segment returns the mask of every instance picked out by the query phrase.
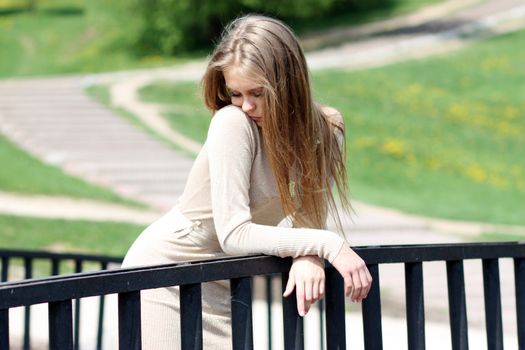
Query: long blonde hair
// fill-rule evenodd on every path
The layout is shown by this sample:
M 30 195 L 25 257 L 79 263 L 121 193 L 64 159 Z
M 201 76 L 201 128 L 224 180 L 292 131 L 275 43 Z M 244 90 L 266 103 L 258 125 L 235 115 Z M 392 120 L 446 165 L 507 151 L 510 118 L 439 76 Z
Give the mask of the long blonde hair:
M 292 31 L 283 23 L 275 19 L 258 15 L 249 15 L 235 20 L 225 29 L 222 39 L 212 54 L 202 81 L 205 105 L 213 112 L 231 103 L 223 75 L 224 70 L 233 66 L 264 87 L 264 116 L 262 120 L 262 131 L 264 143 L 278 188 L 283 209 L 286 215 L 291 215 L 295 226 L 317 228 L 325 228 L 328 211 L 332 213 L 340 229 L 341 224 L 331 188 L 333 180 L 337 188 L 343 209 L 349 209 L 347 193 L 347 177 L 345 163 L 344 125 L 328 115 L 312 100 L 308 71 L 303 51 Z

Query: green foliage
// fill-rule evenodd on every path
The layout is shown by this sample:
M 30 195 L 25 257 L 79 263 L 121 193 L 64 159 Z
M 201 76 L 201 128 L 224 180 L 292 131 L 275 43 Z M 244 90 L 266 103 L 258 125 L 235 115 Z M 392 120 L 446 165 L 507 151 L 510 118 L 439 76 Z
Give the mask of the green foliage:
M 227 1 L 205 0 L 153 0 L 149 1 L 137 0 L 119 2 L 123 12 L 130 14 L 122 17 L 122 28 L 127 28 L 124 41 L 129 43 L 139 55 L 149 54 L 170 55 L 203 48 L 209 48 L 210 44 L 218 39 L 225 24 L 244 13 L 261 13 L 280 18 L 286 21 L 303 20 L 314 18 L 321 18 L 327 15 L 332 16 L 342 11 L 347 12 L 363 11 L 383 7 L 391 7 L 393 0 L 369 0 L 365 1 L 347 0 L 314 0 L 292 1 L 268 0 L 233 0 Z
M 61 252 L 78 252 L 108 255 L 123 256 L 129 247 L 145 226 L 132 224 L 112 222 L 99 222 L 79 220 L 44 219 L 5 215 L 1 214 L 0 219 L 0 247 L 8 249 L 51 250 Z

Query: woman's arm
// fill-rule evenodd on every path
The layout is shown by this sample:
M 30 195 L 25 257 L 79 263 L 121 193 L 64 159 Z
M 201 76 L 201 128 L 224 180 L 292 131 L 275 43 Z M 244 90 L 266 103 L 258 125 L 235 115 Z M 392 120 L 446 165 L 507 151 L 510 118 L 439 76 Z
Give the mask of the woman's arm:
M 345 293 L 355 301 L 361 300 L 367 293 L 370 287 L 371 278 L 362 259 L 353 252 L 342 237 L 331 231 L 315 229 L 279 227 L 256 224 L 252 222 L 249 205 L 250 201 L 249 194 L 251 170 L 257 147 L 253 130 L 249 120 L 238 107 L 228 106 L 217 112 L 210 125 L 206 147 L 208 153 L 211 187 L 211 196 L 213 215 L 218 239 L 223 250 L 228 254 L 237 255 L 255 254 L 259 253 L 284 257 L 316 256 L 329 260 L 343 277 L 345 282 Z
M 279 227 L 256 224 L 252 222 L 249 193 L 252 166 L 257 150 L 255 130 L 246 116 L 238 107 L 228 106 L 218 111 L 211 122 L 205 147 L 208 153 L 211 188 L 211 198 L 214 222 L 219 243 L 225 252 L 232 255 L 241 255 L 261 253 L 283 257 L 289 256 L 294 257 L 310 255 L 315 255 L 333 261 L 339 252 L 344 242 L 343 238 L 331 231 L 314 229 Z M 263 186 L 265 184 L 253 184 Z

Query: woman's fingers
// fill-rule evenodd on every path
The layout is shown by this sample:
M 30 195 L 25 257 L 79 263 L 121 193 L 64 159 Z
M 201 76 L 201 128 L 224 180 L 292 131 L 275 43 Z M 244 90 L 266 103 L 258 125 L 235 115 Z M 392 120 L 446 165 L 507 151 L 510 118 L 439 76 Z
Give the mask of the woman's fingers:
M 324 298 L 325 292 L 325 283 L 324 278 L 321 282 L 320 280 L 319 287 L 319 300 Z
M 351 298 L 352 301 L 356 302 L 360 301 L 366 297 L 370 289 L 372 281 L 372 278 L 364 261 L 351 249 L 347 246 L 343 246 L 341 250 L 332 263 L 332 264 L 339 272 L 344 279 L 345 291 L 345 295 Z
M 355 302 L 359 301 L 359 297 L 361 293 L 362 287 L 361 281 L 359 277 L 359 271 L 355 271 L 352 275 L 353 288 L 352 290 L 351 299 L 354 303 Z
M 303 257 L 295 258 L 289 273 L 289 278 L 283 296 L 286 297 L 292 294 L 294 289 L 296 294 L 298 313 L 302 316 L 306 315 L 313 303 L 323 297 L 325 288 L 324 261 L 317 257 L 305 256 Z
M 291 270 L 289 276 L 285 290 L 283 294 L 283 297 L 288 297 L 293 292 L 295 285 L 295 279 Z
M 310 286 L 309 285 L 302 282 L 296 284 L 296 294 L 297 306 L 298 312 L 300 316 L 305 316 L 309 310 L 311 303 L 311 299 L 306 296 L 312 292 L 308 292 Z

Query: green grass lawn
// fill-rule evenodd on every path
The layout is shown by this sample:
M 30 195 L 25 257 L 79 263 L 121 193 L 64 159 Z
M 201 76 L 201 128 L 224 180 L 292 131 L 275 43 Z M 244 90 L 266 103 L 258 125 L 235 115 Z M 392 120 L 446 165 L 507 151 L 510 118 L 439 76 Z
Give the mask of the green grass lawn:
M 75 220 L 45 219 L 6 215 L 0 214 L 0 247 L 4 249 L 50 251 L 60 253 L 76 253 L 123 257 L 135 239 L 146 226 L 124 223 Z M 51 263 L 43 260 L 34 260 L 33 278 L 50 276 Z M 9 280 L 15 280 L 23 278 L 20 272 L 23 265 L 23 259 L 11 259 L 10 264 Z M 60 273 L 65 274 L 75 272 L 74 262 L 69 260 L 60 263 Z M 83 271 L 100 270 L 100 264 L 86 263 L 83 267 Z
M 160 82 L 153 85 L 145 86 L 139 90 L 139 95 L 142 100 L 149 102 L 153 102 L 165 104 L 169 110 L 163 114 L 173 129 L 181 131 L 188 136 L 202 143 L 205 141 L 208 127 L 211 119 L 211 113 L 204 107 L 200 93 L 200 88 L 198 83 L 192 82 L 180 82 L 176 84 L 168 82 Z
M 317 99 L 341 110 L 345 117 L 347 129 L 348 165 L 352 197 L 363 201 L 404 210 L 412 213 L 445 218 L 509 224 L 525 224 L 525 83 L 525 71 L 522 64 L 525 60 L 525 30 L 489 40 L 446 56 L 402 63 L 376 69 L 352 72 L 340 70 L 316 72 L 313 77 Z M 163 82 L 143 89 L 140 94 L 145 100 L 169 103 L 172 111 L 166 115 L 177 130 L 200 141 L 204 140 L 209 119 L 200 101 L 197 83 L 178 83 L 174 85 Z
M 40 195 L 61 196 L 67 196 L 79 198 L 86 198 L 131 205 L 137 207 L 146 207 L 144 205 L 121 197 L 107 189 L 94 185 L 88 183 L 78 178 L 68 175 L 58 168 L 54 166 L 45 164 L 39 160 L 21 150 L 10 142 L 4 137 L 0 135 L 0 164 L 2 164 L 0 175 L 0 191 L 12 192 L 31 195 L 36 194 Z
M 525 59 L 525 48 L 517 44 L 525 40 L 525 31 L 492 39 L 492 40 L 446 56 L 419 61 L 411 61 L 378 69 L 358 72 L 324 72 L 315 76 L 315 83 L 320 101 L 339 107 L 345 116 L 348 128 L 348 145 L 350 178 L 354 197 L 367 201 L 420 214 L 450 218 L 510 224 L 525 224 L 525 116 L 524 112 L 525 74 L 522 63 Z
M 4 249 L 47 250 L 58 252 L 73 252 L 104 255 L 123 256 L 131 244 L 145 227 L 140 225 L 111 222 L 102 222 L 74 220 L 47 219 L 13 216 L 0 214 L 0 246 Z
M 134 68 L 153 67 L 187 61 L 187 58 L 170 58 L 155 56 L 138 57 L 128 50 L 119 42 L 120 28 L 108 26 L 108 23 L 117 22 L 110 19 L 120 15 L 110 1 L 92 0 L 88 1 L 78 0 L 49 0 L 35 3 L 38 5 L 34 11 L 6 11 L 0 11 L 0 42 L 2 54 L 0 56 L 0 77 L 59 74 L 66 73 L 107 71 Z

